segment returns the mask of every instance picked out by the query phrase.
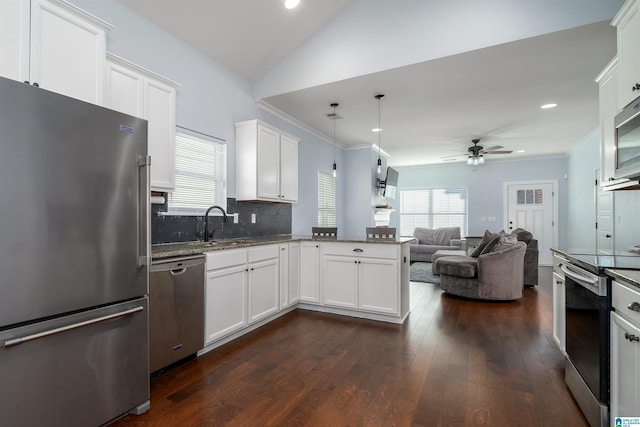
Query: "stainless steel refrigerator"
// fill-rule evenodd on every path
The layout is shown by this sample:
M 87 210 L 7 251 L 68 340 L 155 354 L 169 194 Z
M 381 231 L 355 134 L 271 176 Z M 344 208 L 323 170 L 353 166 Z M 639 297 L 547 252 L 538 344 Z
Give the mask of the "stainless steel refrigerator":
M 147 155 L 147 121 L 0 77 L 0 426 L 92 426 L 104 424 L 130 411 L 143 413 L 149 405 L 148 335 L 149 196 L 149 159 Z

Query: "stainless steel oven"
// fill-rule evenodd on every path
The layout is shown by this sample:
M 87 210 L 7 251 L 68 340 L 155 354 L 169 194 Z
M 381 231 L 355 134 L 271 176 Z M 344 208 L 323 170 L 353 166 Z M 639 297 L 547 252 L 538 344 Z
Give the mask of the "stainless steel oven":
M 608 425 L 609 383 L 609 314 L 611 305 L 610 292 L 610 282 L 604 274 L 597 266 L 579 265 L 578 261 L 569 257 L 569 262 L 561 266 L 565 276 L 566 348 L 565 381 L 586 417 L 592 427 Z

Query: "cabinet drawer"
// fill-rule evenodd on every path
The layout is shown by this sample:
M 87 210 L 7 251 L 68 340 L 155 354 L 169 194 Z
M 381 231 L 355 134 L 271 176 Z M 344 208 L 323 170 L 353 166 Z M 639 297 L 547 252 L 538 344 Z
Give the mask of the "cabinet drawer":
M 349 256 L 353 256 L 361 258 L 375 258 L 398 259 L 399 255 L 399 245 L 392 244 L 342 243 L 323 243 L 322 248 L 323 254 L 330 255 Z
M 247 249 L 236 249 L 234 250 L 226 250 L 210 252 L 206 254 L 206 267 L 207 271 L 223 268 L 246 264 L 247 262 Z
M 262 246 L 250 248 L 248 254 L 248 258 L 250 263 L 256 262 L 279 257 L 279 245 L 268 245 L 266 246 Z
M 626 317 L 639 324 L 640 324 L 640 291 L 620 282 L 613 281 L 612 286 L 612 305 L 618 313 Z M 635 310 L 628 307 L 638 307 Z
M 554 272 L 563 278 L 564 278 L 564 273 L 561 269 L 561 265 L 566 264 L 567 260 L 563 257 L 556 253 L 554 253 L 553 256 L 553 266 Z

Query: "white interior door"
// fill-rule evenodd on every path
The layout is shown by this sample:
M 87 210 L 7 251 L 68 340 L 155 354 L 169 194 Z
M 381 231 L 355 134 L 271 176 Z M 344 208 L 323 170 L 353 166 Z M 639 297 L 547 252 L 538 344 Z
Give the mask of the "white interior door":
M 517 228 L 522 228 L 531 232 L 538 243 L 540 265 L 552 265 L 552 255 L 550 250 L 557 240 L 557 234 L 555 230 L 556 217 L 555 200 L 555 183 L 547 181 L 539 182 L 513 183 L 506 183 L 506 200 L 507 212 L 505 230 L 511 231 Z

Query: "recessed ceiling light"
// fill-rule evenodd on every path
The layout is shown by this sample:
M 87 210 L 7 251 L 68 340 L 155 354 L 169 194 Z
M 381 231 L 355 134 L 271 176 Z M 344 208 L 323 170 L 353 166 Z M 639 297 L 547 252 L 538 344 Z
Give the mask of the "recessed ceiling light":
M 296 7 L 299 3 L 300 0 L 285 0 L 285 7 L 288 9 L 292 9 Z
M 526 151 L 522 149 L 521 150 L 517 150 L 516 153 L 523 153 Z
M 549 109 L 557 107 L 557 103 L 547 103 L 549 104 L 545 104 L 540 107 L 542 109 Z
M 380 128 L 374 128 L 370 131 L 375 132 L 380 132 L 383 130 Z

